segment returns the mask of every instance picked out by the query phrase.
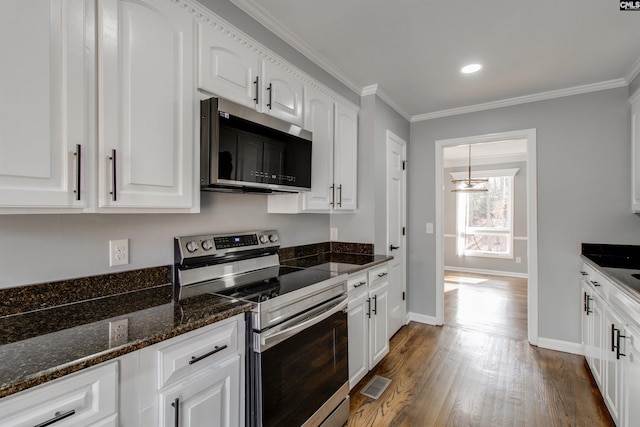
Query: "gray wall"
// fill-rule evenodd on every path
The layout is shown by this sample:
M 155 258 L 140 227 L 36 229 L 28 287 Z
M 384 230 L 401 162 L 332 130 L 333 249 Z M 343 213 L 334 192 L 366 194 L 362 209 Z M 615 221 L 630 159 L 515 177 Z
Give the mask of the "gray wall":
M 533 128 L 537 129 L 538 239 L 539 305 L 539 337 L 578 343 L 580 339 L 580 290 L 576 273 L 580 268 L 580 242 L 593 242 L 640 245 L 640 217 L 630 212 L 630 108 L 627 87 L 592 93 L 413 123 L 411 127 L 410 162 L 421 166 L 409 168 L 409 287 L 409 311 L 435 317 L 435 235 L 424 234 L 424 223 L 435 221 L 434 190 L 434 143 L 438 140 Z
M 331 227 L 338 228 L 338 237 L 339 241 L 374 243 L 376 253 L 386 254 L 386 133 L 388 129 L 409 143 L 410 123 L 376 95 L 369 95 L 361 98 L 361 108 L 359 116 L 358 175 L 358 211 L 354 214 L 336 214 L 331 216 Z
M 228 22 L 309 75 L 357 105 L 359 105 L 359 95 L 355 93 L 343 84 L 266 28 L 228 0 L 195 0 Z
M 451 172 L 466 171 L 466 167 L 453 167 L 444 169 L 444 244 L 444 266 L 497 271 L 527 274 L 527 241 L 518 239 L 513 242 L 514 247 L 513 259 L 502 258 L 458 256 L 456 252 L 456 194 L 451 191 L 454 187 L 452 181 Z M 499 164 L 474 166 L 473 171 L 518 168 L 519 170 L 514 178 L 514 238 L 527 237 L 526 210 L 526 162 L 512 162 Z M 520 257 L 522 262 L 517 264 L 515 258 Z
M 640 75 L 638 75 L 629 85 L 629 96 L 633 95 L 634 93 L 640 89 Z
M 213 232 L 244 231 L 272 228 L 279 231 L 283 247 L 329 240 L 329 216 L 308 214 L 294 215 L 267 214 L 267 199 L 265 195 L 254 195 L 211 193 L 202 193 L 200 214 L 91 214 L 43 215 L 0 215 L 0 288 L 170 264 L 173 262 L 173 236 Z M 129 238 L 130 265 L 109 268 L 109 240 Z

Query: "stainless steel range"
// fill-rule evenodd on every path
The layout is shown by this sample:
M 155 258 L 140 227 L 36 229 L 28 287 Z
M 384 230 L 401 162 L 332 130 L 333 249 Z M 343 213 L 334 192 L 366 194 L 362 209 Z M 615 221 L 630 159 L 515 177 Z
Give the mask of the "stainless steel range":
M 349 413 L 348 384 L 347 293 L 346 275 L 321 269 L 281 266 L 278 258 L 279 238 L 276 231 L 268 230 L 229 234 L 188 236 L 175 238 L 175 278 L 177 295 L 181 299 L 203 294 L 214 294 L 255 303 L 250 316 L 251 332 L 247 334 L 248 365 L 247 370 L 247 419 L 250 426 L 342 426 L 347 422 Z

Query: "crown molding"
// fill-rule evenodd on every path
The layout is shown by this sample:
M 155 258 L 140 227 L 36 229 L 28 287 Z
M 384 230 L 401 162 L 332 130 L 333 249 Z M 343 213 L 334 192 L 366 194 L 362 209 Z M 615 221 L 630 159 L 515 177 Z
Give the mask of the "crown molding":
M 361 91 L 360 96 L 376 95 L 376 94 L 378 90 L 378 84 L 376 84 L 372 85 L 363 87 Z
M 618 79 L 553 91 L 544 92 L 536 94 L 512 98 L 486 103 L 473 105 L 465 107 L 444 110 L 412 116 L 411 123 L 422 121 L 451 116 L 487 110 L 511 106 L 528 103 L 552 99 L 604 90 L 629 86 L 624 78 Z
M 229 0 L 236 6 L 260 23 L 291 46 L 334 77 L 354 92 L 361 93 L 362 87 L 352 80 L 342 71 L 324 57 L 318 53 L 306 43 L 293 33 L 279 24 L 277 20 L 262 7 L 252 0 Z
M 626 75 L 625 78 L 626 83 L 627 81 L 627 85 L 631 83 L 639 74 L 640 76 L 640 56 L 637 61 L 634 64 Z

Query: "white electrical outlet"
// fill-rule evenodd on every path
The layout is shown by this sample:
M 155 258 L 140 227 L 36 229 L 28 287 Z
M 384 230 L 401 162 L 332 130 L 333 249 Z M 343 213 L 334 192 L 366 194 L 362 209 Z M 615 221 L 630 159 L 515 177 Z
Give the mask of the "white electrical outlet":
M 129 252 L 128 239 L 124 239 L 120 240 L 109 240 L 110 260 L 110 266 L 124 265 L 129 264 Z
M 429 234 L 433 234 L 434 232 L 433 223 L 426 223 L 426 233 Z
M 520 264 L 522 260 L 521 261 L 521 257 L 516 257 L 515 260 L 516 263 Z
M 330 241 L 337 241 L 338 239 L 338 228 L 331 227 L 330 230 Z
M 109 322 L 109 348 L 120 346 L 126 344 L 128 341 L 128 319 L 126 318 Z

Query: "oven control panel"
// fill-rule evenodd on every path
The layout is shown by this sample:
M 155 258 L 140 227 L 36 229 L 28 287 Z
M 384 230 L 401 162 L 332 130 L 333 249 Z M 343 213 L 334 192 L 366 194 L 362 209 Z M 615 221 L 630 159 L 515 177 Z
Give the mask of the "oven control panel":
M 229 253 L 255 249 L 267 249 L 279 247 L 279 239 L 277 231 L 273 230 L 267 230 L 263 231 L 258 231 L 228 234 L 217 234 L 175 237 L 176 249 L 179 253 L 179 259 L 194 258 L 205 256 L 220 256 Z

